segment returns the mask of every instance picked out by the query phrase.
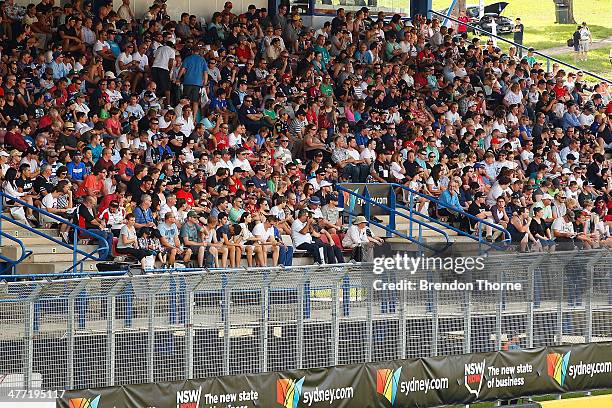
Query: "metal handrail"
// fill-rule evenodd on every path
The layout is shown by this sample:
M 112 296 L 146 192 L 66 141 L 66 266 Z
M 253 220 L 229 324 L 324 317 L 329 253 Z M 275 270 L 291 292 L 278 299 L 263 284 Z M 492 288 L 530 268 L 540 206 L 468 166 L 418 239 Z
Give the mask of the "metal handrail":
M 466 26 L 476 31 L 478 31 L 495 38 L 520 48 L 527 50 L 531 47 L 516 43 L 500 36 L 492 33 L 477 26 L 468 23 L 462 22 L 455 18 L 429 9 L 429 12 L 436 15 L 455 22 Z M 612 80 L 607 79 L 591 72 L 555 58 L 542 53 L 534 49 L 534 54 L 541 56 L 547 59 L 549 65 L 551 60 L 565 66 L 577 71 L 580 71 L 592 77 L 608 83 L 612 85 Z M 547 71 L 550 71 L 550 67 L 547 65 Z
M 411 224 L 415 221 L 419 226 L 419 239 L 413 239 L 412 234 L 408 235 L 398 231 L 393 227 L 386 226 L 369 218 L 368 222 L 392 234 L 408 240 L 413 243 L 435 252 L 444 251 L 452 245 L 450 238 L 446 232 L 421 221 L 413 218 L 403 213 L 396 212 L 396 209 L 377 202 L 370 198 L 346 188 L 338 184 L 336 187 L 338 191 L 345 192 L 362 200 L 367 203 L 383 209 L 387 211 L 392 215 L 398 215 L 409 220 Z M 438 248 L 425 244 L 422 240 L 422 227 L 424 226 L 435 231 L 442 235 L 446 241 L 443 249 Z M 383 183 L 367 183 L 370 184 L 385 184 Z
M 4 256 L 5 255 L 0 255 L 0 259 L 1 259 L 11 265 L 9 268 L 14 275 L 16 266 L 16 265 L 20 263 L 28 257 L 34 253 L 30 250 L 27 250 L 24 245 L 22 241 L 15 237 L 0 230 L 0 236 L 4 237 L 8 239 L 17 243 L 21 249 L 21 255 L 18 259 L 14 260 Z M 2 272 L 6 271 L 3 268 Z M 0 275 L 1 276 L 5 275 Z
M 505 238 L 500 242 L 507 244 L 511 242 L 511 235 L 508 230 L 498 225 L 479 218 L 461 209 L 454 208 L 442 203 L 439 199 L 427 194 L 416 191 L 404 185 L 392 183 L 393 186 L 399 188 L 410 193 L 410 206 L 408 207 L 401 205 L 399 207 L 410 211 L 410 217 L 413 218 L 413 214 L 444 226 L 454 231 L 463 236 L 476 240 L 481 244 L 487 245 L 494 249 L 502 249 L 506 246 L 499 246 L 482 239 L 482 233 L 483 225 L 490 227 L 502 233 Z M 431 202 L 434 202 L 438 207 L 442 207 L 456 212 L 478 224 L 478 236 L 475 236 L 467 232 L 457 228 L 449 224 L 448 225 L 438 220 L 418 211 L 414 210 L 414 195 L 425 198 Z
M 99 255 L 94 255 L 95 251 L 99 254 L 110 254 L 111 249 L 105 239 L 101 236 L 77 225 L 72 223 L 67 220 L 40 208 L 32 205 L 24 201 L 0 191 L 0 233 L 2 224 L 1 220 L 5 220 L 13 224 L 21 227 L 31 232 L 36 235 L 43 237 L 57 244 L 73 251 L 73 265 L 64 272 L 71 271 L 80 265 L 82 270 L 82 265 L 86 258 L 95 261 L 100 261 L 104 259 Z M 2 211 L 2 206 L 5 199 L 10 200 L 15 202 L 38 213 L 55 220 L 59 223 L 67 225 L 73 228 L 73 243 L 71 245 L 46 234 L 37 229 L 5 215 Z M 94 252 L 88 252 L 78 249 L 78 237 L 79 233 L 87 235 L 103 244 L 99 246 Z M 77 255 L 82 255 L 84 258 L 79 261 Z

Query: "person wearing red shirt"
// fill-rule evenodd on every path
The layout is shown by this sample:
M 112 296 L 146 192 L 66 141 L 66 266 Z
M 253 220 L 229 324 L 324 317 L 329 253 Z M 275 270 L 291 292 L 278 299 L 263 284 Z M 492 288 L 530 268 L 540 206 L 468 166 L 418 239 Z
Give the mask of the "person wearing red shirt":
M 238 38 L 239 42 L 236 51 L 236 55 L 241 63 L 253 64 L 253 62 L 248 60 L 253 60 L 253 53 L 250 45 L 248 41 L 246 36 L 240 35 Z
M 116 164 L 117 173 L 126 184 L 131 178 L 134 174 L 134 164 L 131 160 L 131 154 L 130 149 L 124 148 L 120 150 L 120 154 L 121 160 Z
M 461 23 L 458 27 L 457 31 L 459 34 L 467 32 L 467 26 L 464 24 L 470 22 L 470 20 L 467 16 L 465 11 L 461 11 L 458 19 Z
M 102 192 L 104 184 L 104 180 L 107 175 L 106 169 L 96 169 L 93 173 L 86 176 L 84 182 L 80 184 L 76 194 L 77 198 L 88 196 L 99 198 Z
M 16 149 L 21 152 L 25 152 L 29 147 L 27 143 L 21 134 L 18 125 L 15 121 L 10 121 L 7 126 L 7 132 L 4 137 L 4 143 L 9 147 Z
M 225 123 L 220 126 L 220 131 L 215 134 L 213 142 L 214 146 L 214 149 L 223 150 L 229 148 L 229 135 L 228 137 L 229 130 L 229 125 Z
M 239 167 L 237 167 L 233 169 L 233 173 L 231 177 L 229 179 L 229 189 L 230 193 L 234 194 L 239 190 L 245 190 L 245 188 L 242 182 L 241 178 L 245 177 L 244 176 L 245 170 L 244 170 Z
M 191 181 L 189 180 L 185 180 L 182 185 L 182 187 L 176 194 L 177 199 L 185 199 L 186 202 L 189 207 L 193 207 L 195 203 L 195 201 L 191 192 Z

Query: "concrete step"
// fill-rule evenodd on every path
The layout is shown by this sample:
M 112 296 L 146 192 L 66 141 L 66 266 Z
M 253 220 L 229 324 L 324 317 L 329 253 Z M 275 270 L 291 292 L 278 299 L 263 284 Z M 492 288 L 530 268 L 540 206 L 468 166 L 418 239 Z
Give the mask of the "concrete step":
M 16 266 L 16 274 L 41 274 L 60 273 L 65 271 L 72 266 L 72 261 L 68 262 L 35 262 L 33 263 L 23 262 Z M 96 266 L 97 262 L 93 261 L 85 261 L 83 267 L 83 272 L 97 272 Z
M 47 240 L 41 244 L 29 244 L 24 242 L 25 247 L 36 255 L 72 254 L 72 250 L 62 246 L 53 244 Z M 21 253 L 21 248 L 16 245 L 8 245 L 3 248 L 3 254 L 8 257 L 18 257 Z M 95 245 L 79 245 L 79 250 L 86 252 L 91 252 L 93 251 L 98 247 Z
M 40 254 L 34 251 L 34 253 L 28 257 L 22 262 L 27 263 L 49 263 L 60 262 L 58 263 L 67 262 L 73 262 L 73 253 L 66 253 L 44 254 Z M 81 260 L 86 257 L 77 253 L 77 260 Z M 93 255 L 96 256 L 96 254 Z
M 45 237 L 36 236 L 34 237 L 18 237 L 23 243 L 27 248 L 42 245 L 61 247 L 61 246 L 54 243 Z M 4 238 L 3 238 L 2 242 L 2 246 L 15 247 L 20 246 L 17 242 Z M 59 236 L 54 238 L 59 239 Z
M 13 226 L 15 225 L 10 225 L 10 227 L 6 229 L 4 228 L 6 224 L 3 227 L 2 231 L 8 234 L 18 238 L 40 237 L 40 235 L 26 229 Z M 59 235 L 59 229 L 45 229 L 41 228 L 36 230 L 41 233 L 49 236 L 58 237 Z

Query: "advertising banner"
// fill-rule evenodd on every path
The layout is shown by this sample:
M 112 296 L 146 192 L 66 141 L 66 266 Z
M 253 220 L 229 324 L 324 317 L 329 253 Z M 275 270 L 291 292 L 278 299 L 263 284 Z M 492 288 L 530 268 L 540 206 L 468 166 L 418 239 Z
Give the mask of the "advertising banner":
M 387 184 L 376 184 L 354 183 L 343 183 L 342 186 L 347 189 L 364 196 L 369 196 L 371 200 L 384 205 L 389 206 L 390 193 L 393 191 L 391 186 Z M 370 205 L 370 215 L 388 215 L 388 212 L 380 207 L 365 203 L 363 199 L 354 196 L 346 192 L 340 192 L 339 205 L 347 210 L 351 213 L 357 215 L 364 214 L 364 205 Z
M 241 375 L 152 384 L 138 384 L 92 390 L 76 390 L 67 392 L 57 402 L 57 408 L 240 408 L 261 407 L 265 408 L 332 407 L 362 408 L 371 407 L 429 407 L 454 404 L 463 404 L 536 395 L 612 388 L 612 343 L 593 343 L 577 345 L 539 348 L 535 349 L 434 357 L 271 373 Z

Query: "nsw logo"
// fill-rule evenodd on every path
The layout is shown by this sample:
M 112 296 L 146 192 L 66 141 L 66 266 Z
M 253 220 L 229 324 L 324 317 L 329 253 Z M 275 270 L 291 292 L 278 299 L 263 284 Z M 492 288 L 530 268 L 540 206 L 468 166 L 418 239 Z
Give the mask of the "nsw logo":
M 486 365 L 486 360 L 481 361 L 483 362 L 477 363 L 471 363 L 465 364 L 464 368 L 465 378 L 464 376 L 465 385 L 469 392 L 474 395 L 478 398 L 481 390 L 484 377 L 484 372 Z
M 547 356 L 547 369 L 548 375 L 554 379 L 560 386 L 564 385 L 565 380 L 569 364 L 570 355 L 571 351 L 568 351 L 566 354 L 562 355 L 558 353 L 549 353 Z
M 384 396 L 391 404 L 393 407 L 395 400 L 396 396 L 402 368 L 401 367 L 393 371 L 390 369 L 381 369 L 377 370 L 376 377 L 376 387 L 377 393 Z
M 185 390 L 177 392 L 176 401 L 176 408 L 198 408 L 200 401 L 202 389 L 201 385 L 198 389 L 194 390 Z
M 101 396 L 99 395 L 93 399 L 89 398 L 74 398 L 69 400 L 69 408 L 98 408 L 99 401 Z
M 305 378 L 305 376 L 298 380 L 286 379 L 278 379 L 276 383 L 277 395 L 277 403 L 287 408 L 297 408 L 299 403 L 302 392 L 302 388 Z

